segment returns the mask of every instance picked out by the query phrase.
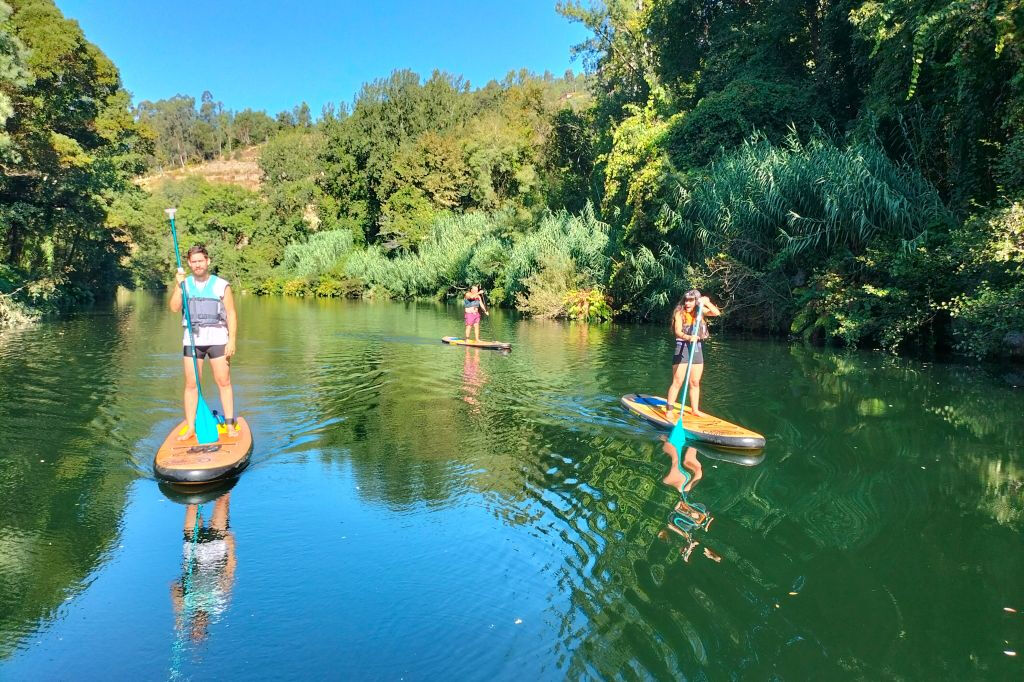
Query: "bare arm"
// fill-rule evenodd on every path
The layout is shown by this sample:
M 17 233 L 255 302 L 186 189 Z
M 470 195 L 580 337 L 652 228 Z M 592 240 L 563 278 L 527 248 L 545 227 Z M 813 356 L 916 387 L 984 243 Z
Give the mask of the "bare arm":
M 482 291 L 479 295 L 479 300 L 481 309 L 484 313 L 485 314 L 489 315 L 489 313 L 486 308 L 484 301 L 484 297 Z
M 237 315 L 235 305 L 233 299 L 232 291 L 229 284 L 225 289 L 223 300 L 227 319 L 229 334 L 229 339 L 225 349 L 225 357 L 230 358 L 236 353 L 237 323 Z
M 683 317 L 680 311 L 677 308 L 673 313 L 672 324 L 673 332 L 676 338 L 684 340 L 688 340 L 688 330 L 684 328 Z
M 695 342 L 700 340 L 699 334 L 693 334 L 693 325 L 684 325 L 682 313 L 677 310 L 673 316 L 673 330 L 676 338 L 689 342 Z M 703 313 L 713 317 L 720 314 L 718 308 L 713 306 L 713 304 L 707 303 L 706 306 L 712 306 L 714 313 L 709 309 L 705 309 Z
M 702 296 L 700 300 L 703 305 L 703 314 L 708 317 L 712 317 L 721 315 L 721 312 L 719 308 L 713 304 L 707 296 Z
M 185 275 L 183 269 L 179 268 L 175 276 L 176 282 L 175 286 L 172 289 L 171 297 L 169 301 L 169 307 L 172 312 L 181 312 L 182 308 L 182 295 L 181 286 L 185 279 Z

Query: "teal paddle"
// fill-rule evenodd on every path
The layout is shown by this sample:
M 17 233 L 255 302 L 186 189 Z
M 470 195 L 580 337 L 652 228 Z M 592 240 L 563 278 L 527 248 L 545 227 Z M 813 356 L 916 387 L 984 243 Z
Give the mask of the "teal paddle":
M 682 471 L 683 448 L 686 441 L 686 434 L 683 424 L 688 387 L 692 368 L 692 362 L 698 341 L 691 342 L 684 383 L 680 400 L 680 411 L 679 418 L 673 428 L 668 441 L 676 448 L 679 455 L 679 466 Z M 702 313 L 702 303 L 698 302 L 697 313 L 691 335 L 698 337 Z M 673 407 L 669 405 L 667 409 Z
M 198 394 L 198 400 L 195 418 L 195 432 L 198 443 L 203 444 L 209 444 L 216 443 L 219 439 L 216 418 L 205 402 L 201 389 L 194 335 L 191 323 L 186 287 L 183 281 L 181 285 L 183 309 L 185 316 L 193 363 Z M 176 260 L 178 269 L 182 268 L 177 240 L 175 224 L 175 208 L 169 208 L 164 211 L 169 217 Z
M 202 505 L 196 505 L 196 512 L 190 546 L 186 559 L 186 570 L 182 586 L 182 605 L 181 612 L 175 623 L 176 634 L 172 646 L 171 668 L 169 676 L 170 680 L 179 680 L 184 679 L 181 671 L 182 667 L 182 661 L 186 646 L 185 634 L 191 622 L 196 616 L 194 603 L 193 588 L 193 568 L 197 561 L 197 548 L 201 519 L 201 513 Z

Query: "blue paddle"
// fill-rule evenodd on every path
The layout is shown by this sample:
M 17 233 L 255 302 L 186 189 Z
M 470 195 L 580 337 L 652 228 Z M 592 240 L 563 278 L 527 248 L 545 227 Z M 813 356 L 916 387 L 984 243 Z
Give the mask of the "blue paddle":
M 691 374 L 693 358 L 698 341 L 691 342 L 684 383 L 680 400 L 680 411 L 679 418 L 673 428 L 668 441 L 679 451 L 680 469 L 682 471 L 682 454 L 686 439 L 686 434 L 683 423 L 689 380 Z M 699 334 L 699 327 L 702 316 L 702 303 L 698 301 L 697 313 L 691 334 L 696 338 Z M 669 404 L 666 408 L 672 408 Z
M 197 356 L 193 331 L 191 323 L 186 287 L 183 281 L 181 285 L 183 310 L 184 310 L 192 357 L 198 394 L 198 400 L 195 418 L 195 434 L 199 444 L 209 444 L 216 443 L 219 439 L 216 419 L 212 412 L 205 402 L 201 390 Z M 169 208 L 164 211 L 169 216 L 176 259 L 178 269 L 182 268 L 178 246 L 174 219 L 176 208 Z

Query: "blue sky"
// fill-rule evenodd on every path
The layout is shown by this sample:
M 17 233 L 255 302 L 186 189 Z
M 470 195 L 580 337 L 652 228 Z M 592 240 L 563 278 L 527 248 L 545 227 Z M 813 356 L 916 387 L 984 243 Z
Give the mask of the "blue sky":
M 350 102 L 362 83 L 407 67 L 426 77 L 436 68 L 463 75 L 476 87 L 520 68 L 561 75 L 568 67 L 580 72 L 582 64 L 570 60 L 569 47 L 587 37 L 584 29 L 555 13 L 555 0 L 442 0 L 421 3 L 410 0 L 374 0 L 365 3 L 340 0 L 176 0 L 172 2 L 149 2 L 145 0 L 55 0 L 66 16 L 79 21 L 88 39 L 99 46 L 119 67 L 125 86 L 133 93 L 135 101 L 164 98 L 180 93 L 197 97 L 206 89 L 229 108 L 237 110 L 250 107 L 274 113 L 307 100 L 316 116 L 325 102 Z

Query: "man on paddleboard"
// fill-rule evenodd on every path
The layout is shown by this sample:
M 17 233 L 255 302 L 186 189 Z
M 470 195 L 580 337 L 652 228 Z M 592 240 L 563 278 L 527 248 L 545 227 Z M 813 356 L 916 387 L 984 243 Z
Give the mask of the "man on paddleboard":
M 201 379 L 202 359 L 208 359 L 219 391 L 229 436 L 237 435 L 229 362 L 236 351 L 237 317 L 229 282 L 210 273 L 210 259 L 205 247 L 198 245 L 190 248 L 187 253 L 187 263 L 193 275 L 187 277 L 180 267 L 176 274 L 177 285 L 173 290 L 168 307 L 177 314 L 182 312 L 181 283 L 185 285 L 193 329 L 196 352 Z M 188 427 L 186 432 L 178 436 L 178 440 L 188 440 L 194 433 L 198 392 L 192 360 L 189 335 L 186 328 L 183 337 L 183 364 L 185 381 L 184 396 L 184 409 Z M 182 314 L 182 327 L 186 326 L 185 314 Z

